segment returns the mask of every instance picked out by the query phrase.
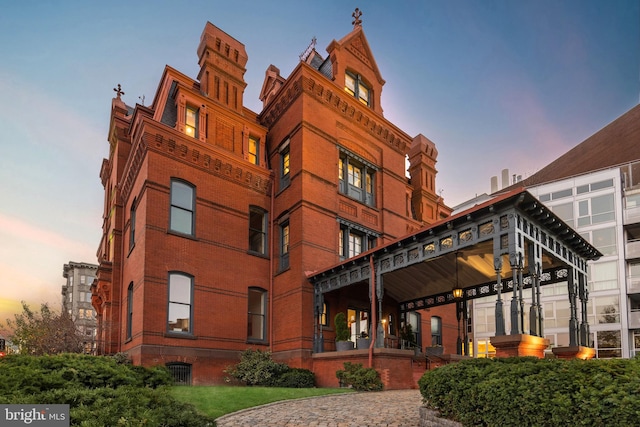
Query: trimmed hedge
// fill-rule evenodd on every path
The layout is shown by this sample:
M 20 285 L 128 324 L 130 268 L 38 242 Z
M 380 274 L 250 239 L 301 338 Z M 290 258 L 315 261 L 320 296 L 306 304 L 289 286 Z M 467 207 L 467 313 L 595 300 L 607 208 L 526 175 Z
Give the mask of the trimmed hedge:
M 172 377 L 165 367 L 147 368 L 120 363 L 114 357 L 102 357 L 74 354 L 39 356 L 11 355 L 0 359 L 0 404 L 70 404 L 71 426 L 101 427 L 106 426 L 215 426 L 214 420 L 197 412 L 194 406 L 179 401 L 172 397 L 167 386 L 172 385 Z
M 577 360 L 542 359 L 526 358 L 472 359 L 448 365 L 426 372 L 418 383 L 426 406 L 440 412 L 441 416 L 461 422 L 464 426 L 490 426 L 507 425 L 530 426 L 556 426 L 560 425 L 589 426 L 637 425 L 640 415 L 640 359 L 624 360 L 620 359 L 583 361 Z

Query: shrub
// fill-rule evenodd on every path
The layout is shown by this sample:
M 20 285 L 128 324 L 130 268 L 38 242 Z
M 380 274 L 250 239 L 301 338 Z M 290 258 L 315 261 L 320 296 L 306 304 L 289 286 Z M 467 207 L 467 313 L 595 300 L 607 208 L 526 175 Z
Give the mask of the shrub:
M 297 388 L 313 388 L 315 385 L 315 376 L 313 372 L 307 369 L 295 368 L 291 368 L 280 375 L 274 385 L 278 387 Z
M 378 391 L 383 389 L 383 385 L 379 373 L 373 368 L 364 368 L 361 363 L 354 364 L 350 362 L 344 362 L 344 370 L 337 370 L 336 375 L 342 386 L 348 386 L 360 391 Z
M 287 365 L 282 363 L 278 363 L 273 360 L 270 352 L 264 352 L 259 350 L 247 349 L 242 353 L 240 362 L 233 367 L 227 368 L 225 372 L 234 378 L 248 385 L 254 385 L 276 387 L 290 387 L 294 388 L 313 387 L 315 382 L 315 375 L 309 370 L 296 368 L 292 369 Z
M 247 349 L 241 355 L 241 359 L 239 363 L 233 367 L 226 370 L 227 373 L 238 380 L 243 382 L 247 385 L 258 385 L 269 386 L 273 384 L 281 374 L 285 372 L 289 369 L 287 365 L 273 361 L 270 352 L 263 352 L 259 350 Z
M 635 425 L 640 413 L 640 360 L 569 360 L 525 358 L 507 358 L 503 359 L 475 359 L 463 361 L 426 372 L 419 381 L 420 391 L 427 406 L 440 411 L 442 416 L 459 421 L 464 425 L 509 425 L 532 426 L 579 425 Z
M 167 386 L 172 383 L 171 375 L 165 367 L 147 368 L 120 363 L 114 358 L 72 354 L 64 354 L 52 356 L 36 356 L 13 355 L 0 359 L 0 404 L 48 404 L 65 403 L 70 405 L 71 425 L 81 425 L 87 427 L 126 425 L 167 426 L 214 426 L 214 420 L 197 412 L 193 406 L 176 400 L 170 395 Z

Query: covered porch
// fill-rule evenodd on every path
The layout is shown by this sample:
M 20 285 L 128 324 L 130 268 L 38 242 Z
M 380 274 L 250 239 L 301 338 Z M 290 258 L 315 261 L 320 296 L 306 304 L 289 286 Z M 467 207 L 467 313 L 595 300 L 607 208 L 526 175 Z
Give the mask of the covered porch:
M 593 353 L 586 308 L 588 299 L 587 278 L 587 262 L 599 258 L 601 253 L 523 188 L 517 189 L 426 227 L 416 232 L 350 259 L 323 271 L 315 272 L 308 277 L 314 287 L 315 313 L 313 364 L 318 379 L 328 377 L 320 372 L 330 372 L 335 378 L 328 385 L 336 385 L 335 370 L 342 368 L 343 361 L 360 360 L 364 366 L 375 367 L 382 375 L 388 388 L 409 388 L 407 380 L 396 381 L 397 377 L 408 378 L 409 371 L 415 371 L 416 364 L 426 363 L 427 358 L 390 341 L 388 323 L 396 315 L 399 328 L 407 323 L 408 313 L 448 306 L 457 316 L 458 327 L 465 320 L 467 302 L 479 297 L 495 296 L 495 337 L 490 339 L 498 357 L 529 355 L 542 357 L 549 343 L 544 338 L 543 308 L 540 302 L 541 286 L 552 283 L 567 282 L 567 296 L 570 304 L 569 347 L 553 350 L 560 357 L 588 357 Z M 327 323 L 326 301 L 330 301 L 341 310 L 346 309 L 342 301 L 358 293 L 361 301 L 366 300 L 370 341 L 367 348 L 343 352 L 335 352 L 335 332 Z M 461 336 L 459 328 L 455 355 L 463 356 L 469 354 L 466 333 Z M 525 308 L 525 292 L 529 293 L 531 303 Z M 530 321 L 525 325 L 525 309 Z M 506 315 L 511 327 L 506 331 Z M 421 354 L 426 349 L 420 344 Z

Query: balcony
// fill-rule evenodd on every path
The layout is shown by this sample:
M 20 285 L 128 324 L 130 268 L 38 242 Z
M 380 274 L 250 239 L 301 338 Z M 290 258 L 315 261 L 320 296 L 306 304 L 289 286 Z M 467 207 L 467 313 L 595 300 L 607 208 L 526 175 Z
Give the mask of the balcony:
M 627 294 L 640 294 L 640 276 L 627 276 Z
M 626 254 L 625 258 L 627 259 L 631 259 L 640 258 L 640 240 L 632 240 L 627 242 L 626 247 Z
M 629 312 L 629 329 L 640 329 L 640 309 L 635 309 L 631 308 Z
M 623 224 L 626 225 L 635 224 L 640 223 L 640 206 L 636 206 L 634 207 L 626 208 L 624 211 Z

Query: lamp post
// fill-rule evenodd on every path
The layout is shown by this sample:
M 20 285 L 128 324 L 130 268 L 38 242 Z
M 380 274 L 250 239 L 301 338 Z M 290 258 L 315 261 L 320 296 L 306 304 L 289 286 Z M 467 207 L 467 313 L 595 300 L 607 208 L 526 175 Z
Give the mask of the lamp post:
M 462 310 L 462 306 L 461 308 L 462 303 L 463 289 L 459 287 L 456 282 L 456 288 L 454 288 L 452 292 L 456 303 L 456 311 L 457 325 L 458 331 L 456 345 L 456 353 L 459 355 L 463 354 L 463 350 L 462 341 L 460 330 L 460 325 Z

